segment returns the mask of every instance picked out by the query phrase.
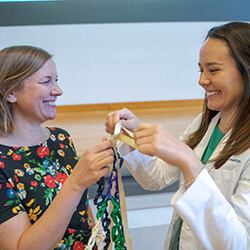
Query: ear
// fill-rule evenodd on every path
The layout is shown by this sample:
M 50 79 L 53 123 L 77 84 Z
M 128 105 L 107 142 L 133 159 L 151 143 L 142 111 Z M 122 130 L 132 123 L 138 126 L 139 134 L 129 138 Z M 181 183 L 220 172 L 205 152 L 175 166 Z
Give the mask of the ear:
M 10 103 L 14 103 L 18 100 L 17 99 L 15 95 L 15 93 L 12 93 L 7 96 L 7 101 Z

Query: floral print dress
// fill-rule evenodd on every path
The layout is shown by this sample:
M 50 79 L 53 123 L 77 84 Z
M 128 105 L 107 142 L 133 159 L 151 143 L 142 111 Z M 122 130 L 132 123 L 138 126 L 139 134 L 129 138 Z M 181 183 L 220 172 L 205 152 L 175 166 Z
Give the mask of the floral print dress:
M 28 147 L 12 147 L 0 145 L 0 224 L 5 221 L 22 212 L 26 212 L 32 224 L 36 222 L 42 215 L 51 203 L 67 178 L 70 174 L 78 160 L 75 149 L 70 136 L 66 131 L 59 128 L 48 128 L 51 133 L 50 138 L 46 141 L 36 146 Z M 91 234 L 91 227 L 94 225 L 90 215 L 87 196 L 87 191 L 85 191 L 79 204 L 72 217 L 68 227 L 62 240 L 58 245 L 56 249 L 84 249 Z

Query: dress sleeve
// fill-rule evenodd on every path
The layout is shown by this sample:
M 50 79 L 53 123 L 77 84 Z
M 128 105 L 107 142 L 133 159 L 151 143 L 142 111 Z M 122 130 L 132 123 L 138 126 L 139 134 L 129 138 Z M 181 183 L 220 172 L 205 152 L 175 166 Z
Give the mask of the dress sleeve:
M 172 198 L 171 203 L 181 217 L 199 239 L 206 249 L 250 249 L 250 168 L 250 159 L 248 159 L 245 166 L 235 192 L 231 197 L 231 204 L 227 200 L 209 174 L 206 169 L 201 172 L 197 180 L 191 185 L 187 191 L 182 186 Z
M 77 155 L 75 146 L 74 145 L 71 135 L 65 130 L 61 128 L 56 127 L 56 134 L 60 139 L 60 135 L 64 135 L 63 136 L 65 135 L 67 140 L 68 140 L 69 145 L 75 154 L 76 155 Z
M 22 205 L 18 196 L 12 187 L 12 183 L 8 181 L 2 173 L 0 170 L 0 224 L 4 222 L 25 210 Z

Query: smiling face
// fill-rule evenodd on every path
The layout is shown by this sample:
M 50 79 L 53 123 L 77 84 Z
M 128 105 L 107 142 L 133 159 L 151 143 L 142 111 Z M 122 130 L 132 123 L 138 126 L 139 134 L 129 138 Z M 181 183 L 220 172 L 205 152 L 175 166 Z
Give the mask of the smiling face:
M 58 96 L 62 95 L 62 91 L 59 87 L 57 83 L 57 72 L 55 64 L 53 60 L 49 59 L 37 72 L 27 78 L 23 82 L 23 87 L 19 90 L 12 93 L 7 98 L 10 103 L 12 103 L 12 112 L 13 118 L 15 122 L 27 122 L 31 124 L 37 124 L 39 125 L 48 120 L 56 118 L 56 105 L 55 103 Z
M 223 41 L 213 38 L 209 38 L 202 47 L 200 51 L 200 55 L 199 64 L 201 75 L 200 74 L 199 84 L 203 87 L 206 92 L 207 102 L 207 107 L 211 110 L 221 111 L 221 114 L 231 117 L 233 116 L 242 98 L 244 91 L 244 80 L 242 75 L 238 69 L 235 62 L 230 53 L 228 48 Z

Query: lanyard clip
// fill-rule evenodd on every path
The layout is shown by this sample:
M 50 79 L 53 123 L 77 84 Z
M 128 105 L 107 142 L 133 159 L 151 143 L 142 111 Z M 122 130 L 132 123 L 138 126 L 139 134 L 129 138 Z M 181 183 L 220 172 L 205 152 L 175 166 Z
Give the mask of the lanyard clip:
M 134 133 L 130 131 L 121 125 L 120 120 L 116 125 L 114 130 L 114 134 L 113 134 L 112 138 L 115 144 L 115 146 L 117 141 L 121 141 L 127 144 L 136 149 L 137 147 L 137 146 L 134 140 Z M 126 136 L 123 132 L 126 132 L 127 134 Z

